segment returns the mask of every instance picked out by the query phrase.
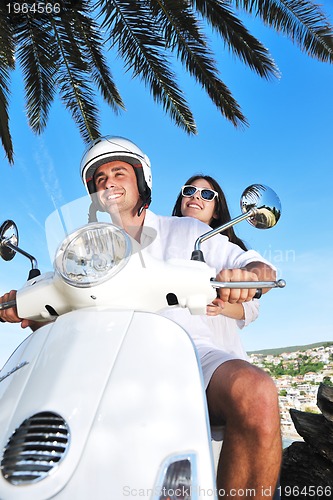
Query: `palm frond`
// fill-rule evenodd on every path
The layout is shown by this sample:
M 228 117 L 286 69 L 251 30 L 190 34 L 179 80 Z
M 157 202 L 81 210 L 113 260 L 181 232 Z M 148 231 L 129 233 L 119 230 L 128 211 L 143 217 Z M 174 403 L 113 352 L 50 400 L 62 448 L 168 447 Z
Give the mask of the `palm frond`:
M 224 116 L 236 126 L 248 124 L 238 105 L 227 86 L 219 79 L 219 72 L 211 52 L 207 47 L 208 43 L 194 14 L 186 2 L 182 2 L 173 0 L 155 0 L 150 2 L 153 6 L 152 12 L 163 31 L 163 36 L 166 40 L 168 46 L 172 49 L 176 50 L 177 55 L 185 66 L 188 72 L 193 75 L 205 90 L 211 99 Z
M 66 107 L 70 112 L 74 121 L 78 127 L 82 138 L 87 144 L 101 135 L 99 127 L 100 126 L 99 119 L 98 109 L 95 102 L 93 89 L 88 84 L 83 81 L 77 72 L 60 70 L 57 80 L 60 95 Z
M 29 124 L 34 132 L 41 133 L 45 128 L 48 118 L 50 107 L 54 99 L 55 91 L 55 75 L 57 66 L 58 52 L 56 43 L 52 35 L 51 26 L 47 14 L 37 16 L 27 13 L 16 22 L 15 28 L 17 47 L 17 56 L 22 69 L 25 83 L 26 107 Z
M 96 105 L 93 90 L 89 84 L 90 78 L 89 65 L 84 59 L 80 47 L 80 43 L 73 28 L 72 20 L 64 17 L 60 20 L 54 18 L 52 21 L 52 27 L 56 42 L 59 49 L 59 66 L 57 70 L 56 84 L 59 90 L 60 96 L 79 128 L 80 133 L 84 141 L 88 142 L 94 139 L 100 135 L 99 128 L 98 109 Z
M 10 17 L 6 6 L 2 5 L 0 7 L 0 138 L 6 155 L 8 160 L 11 165 L 14 161 L 12 140 L 10 132 L 9 124 L 8 101 L 9 91 L 10 71 L 14 69 L 15 65 L 14 52 L 14 47 L 13 30 L 10 21 Z
M 151 18 L 148 2 L 134 2 L 99 0 L 98 4 L 101 9 L 101 14 L 104 18 L 102 25 L 107 29 L 109 38 L 112 42 L 112 46 L 118 46 L 118 52 L 124 61 L 126 70 L 131 70 L 134 77 L 140 77 L 149 88 L 155 101 L 161 103 L 164 110 L 168 112 L 173 120 L 186 131 L 190 133 L 196 133 L 196 127 L 193 117 L 182 92 L 176 82 L 176 76 L 170 68 L 171 64 L 165 53 L 165 41 L 161 38 L 155 20 Z
M 248 66 L 262 77 L 267 78 L 279 76 L 279 71 L 274 61 L 267 48 L 255 37 L 246 28 L 239 18 L 237 18 L 225 0 L 191 0 L 193 5 L 206 21 L 210 24 L 212 28 L 218 32 L 224 41 L 225 46 L 244 62 Z
M 117 88 L 113 80 L 110 69 L 109 69 L 105 58 L 103 54 L 103 45 L 104 41 L 98 32 L 98 26 L 91 18 L 78 12 L 73 19 L 73 27 L 78 35 L 80 36 L 82 43 L 82 50 L 84 57 L 88 63 L 92 80 L 95 82 L 100 91 L 103 98 L 111 107 L 115 113 L 118 113 L 120 108 L 124 110 L 125 106 Z
M 10 163 L 14 163 L 13 152 L 13 146 L 9 126 L 8 101 L 8 85 L 9 77 L 8 72 L 5 68 L 0 68 L 0 136 L 2 144 L 9 162 Z
M 276 31 L 284 33 L 304 51 L 310 56 L 324 62 L 333 62 L 333 27 L 328 21 L 320 7 L 312 2 L 307 0 L 233 0 L 237 8 L 242 8 L 251 13 L 260 16 L 264 23 L 274 28 Z

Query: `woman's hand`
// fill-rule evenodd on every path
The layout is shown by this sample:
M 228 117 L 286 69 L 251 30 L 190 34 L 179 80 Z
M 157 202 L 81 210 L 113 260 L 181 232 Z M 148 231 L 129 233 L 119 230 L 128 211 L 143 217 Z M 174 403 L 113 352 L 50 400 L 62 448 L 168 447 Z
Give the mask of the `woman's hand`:
M 242 304 L 234 303 L 236 304 L 231 304 L 227 302 L 222 301 L 220 298 L 216 298 L 212 303 L 207 306 L 207 310 L 206 314 L 209 316 L 216 316 L 220 314 L 227 317 L 238 320 L 245 320 L 245 312 Z
M 207 315 L 210 316 L 215 316 L 221 314 L 223 314 L 223 310 L 225 307 L 225 302 L 223 302 L 220 298 L 216 298 L 211 304 L 207 305 Z

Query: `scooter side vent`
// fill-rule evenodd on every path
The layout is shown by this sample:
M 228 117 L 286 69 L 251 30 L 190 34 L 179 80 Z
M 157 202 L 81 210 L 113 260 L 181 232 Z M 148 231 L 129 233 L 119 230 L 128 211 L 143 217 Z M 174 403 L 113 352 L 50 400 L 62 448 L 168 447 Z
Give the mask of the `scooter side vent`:
M 14 485 L 20 485 L 32 483 L 42 480 L 50 474 L 59 464 L 66 454 L 69 446 L 69 441 L 70 435 L 69 428 L 65 420 L 57 414 L 50 412 L 41 412 L 25 420 L 14 432 L 10 438 L 4 450 L 0 468 L 3 476 L 7 481 Z

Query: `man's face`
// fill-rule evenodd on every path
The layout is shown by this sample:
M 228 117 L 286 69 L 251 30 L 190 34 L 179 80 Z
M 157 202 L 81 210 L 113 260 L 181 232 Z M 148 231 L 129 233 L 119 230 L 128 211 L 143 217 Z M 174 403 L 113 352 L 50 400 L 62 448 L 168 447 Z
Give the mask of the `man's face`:
M 140 199 L 135 172 L 132 166 L 126 162 L 115 160 L 99 167 L 94 174 L 94 179 L 96 187 L 98 201 L 105 211 L 111 213 L 116 211 L 120 213 L 128 212 L 129 213 L 136 212 Z

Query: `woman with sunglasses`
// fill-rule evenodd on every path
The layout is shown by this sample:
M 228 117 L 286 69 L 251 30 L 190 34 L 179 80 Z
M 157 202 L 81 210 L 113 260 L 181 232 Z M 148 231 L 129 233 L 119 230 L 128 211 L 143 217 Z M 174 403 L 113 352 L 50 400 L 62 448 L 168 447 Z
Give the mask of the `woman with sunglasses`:
M 231 217 L 223 190 L 214 178 L 204 175 L 196 175 L 189 178 L 185 184 L 181 189 L 171 215 L 180 217 L 184 216 L 195 218 L 207 224 L 214 229 L 229 221 Z M 258 317 L 259 307 L 259 300 L 253 299 L 252 301 L 241 304 L 237 304 L 223 303 L 220 299 L 216 299 L 213 304 L 207 306 L 207 321 L 212 331 L 214 343 L 220 348 L 228 352 L 233 353 L 243 359 L 247 359 L 247 355 L 242 345 L 240 337 L 238 334 L 238 328 L 242 328 L 247 325 Z M 244 243 L 235 233 L 233 226 L 222 233 L 228 237 L 230 241 L 236 244 L 246 251 L 247 249 Z

